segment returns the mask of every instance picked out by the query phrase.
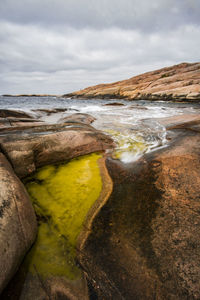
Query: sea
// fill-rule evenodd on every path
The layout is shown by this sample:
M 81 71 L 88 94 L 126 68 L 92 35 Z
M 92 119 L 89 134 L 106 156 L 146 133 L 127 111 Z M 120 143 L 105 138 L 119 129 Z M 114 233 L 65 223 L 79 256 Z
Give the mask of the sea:
M 151 102 L 143 100 L 133 101 L 114 99 L 107 100 L 97 99 L 92 99 L 88 100 L 82 99 L 76 99 L 48 96 L 50 97 L 0 96 L 0 109 L 7 109 L 24 111 L 41 120 L 48 123 L 58 123 L 63 117 L 71 115 L 75 113 L 90 114 L 96 119 L 92 124 L 94 128 L 101 130 L 106 134 L 111 135 L 115 141 L 117 146 L 113 155 L 115 159 L 119 159 L 125 163 L 135 161 L 145 153 L 152 151 L 158 148 L 167 146 L 166 129 L 161 125 L 157 119 L 162 118 L 185 114 L 195 114 L 200 113 L 200 103 L 178 103 L 162 101 Z M 54 113 L 48 113 L 43 110 L 61 109 L 66 109 L 65 111 Z

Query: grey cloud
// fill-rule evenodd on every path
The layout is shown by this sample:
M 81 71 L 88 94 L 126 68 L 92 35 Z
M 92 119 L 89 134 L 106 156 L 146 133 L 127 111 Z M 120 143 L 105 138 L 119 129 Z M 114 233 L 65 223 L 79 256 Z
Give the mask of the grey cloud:
M 200 2 L 197 0 L 156 0 L 152 1 L 148 0 L 103 0 L 99 1 L 95 0 L 40 0 L 2 0 L 0 3 L 0 18 L 4 20 L 10 21 L 23 24 L 39 24 L 43 26 L 70 26 L 76 28 L 83 28 L 87 27 L 96 28 L 102 28 L 115 27 L 127 29 L 140 29 L 141 31 L 166 30 L 177 27 L 184 23 L 193 24 L 200 24 Z
M 199 60 L 200 37 L 200 1 L 194 0 L 73 0 L 0 0 L 0 93 L 64 93 L 83 88 L 89 85 L 105 82 L 110 82 L 124 79 L 143 72 L 185 61 L 191 62 Z
M 37 25 L 28 24 L 25 26 L 2 21 L 0 24 L 0 39 L 1 43 L 0 52 L 0 68 L 1 72 L 0 81 L 0 94 L 5 93 L 64 93 L 86 87 L 86 86 L 103 82 L 110 82 L 124 79 L 143 72 L 185 61 L 198 61 L 199 57 L 200 39 L 200 27 L 192 25 L 185 25 L 164 34 L 157 32 L 153 32 L 150 34 L 145 34 L 138 30 L 128 30 L 117 28 L 101 29 L 78 29 L 66 27 L 60 32 Z

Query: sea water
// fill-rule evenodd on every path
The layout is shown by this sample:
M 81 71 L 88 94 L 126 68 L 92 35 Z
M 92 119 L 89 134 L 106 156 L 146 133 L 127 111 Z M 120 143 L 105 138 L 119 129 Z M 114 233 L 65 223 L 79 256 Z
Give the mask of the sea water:
M 10 97 L 0 96 L 0 109 L 6 109 L 21 110 L 30 113 L 35 117 L 49 123 L 56 123 L 64 117 L 77 113 L 89 114 L 96 118 L 95 122 L 91 125 L 101 130 L 112 137 L 115 141 L 117 146 L 113 154 L 114 158 L 119 159 L 125 163 L 131 162 L 137 159 L 147 152 L 151 151 L 156 148 L 164 146 L 167 142 L 166 137 L 166 128 L 160 124 L 157 118 L 171 117 L 175 115 L 200 113 L 200 104 L 188 103 L 176 103 L 160 101 L 154 102 L 139 100 L 141 101 L 132 101 L 111 99 L 113 100 L 92 99 L 88 100 L 57 97 Z M 67 110 L 55 113 L 49 113 L 42 111 L 45 110 L 60 109 Z M 109 105 L 112 103 L 119 103 L 122 105 Z

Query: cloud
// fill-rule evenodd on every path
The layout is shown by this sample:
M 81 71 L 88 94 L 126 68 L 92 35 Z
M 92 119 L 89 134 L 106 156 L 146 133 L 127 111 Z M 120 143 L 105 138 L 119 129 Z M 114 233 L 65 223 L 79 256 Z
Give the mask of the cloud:
M 152 1 L 146 0 L 103 0 L 99 1 L 93 0 L 42 0 L 4 0 L 0 2 L 0 19 L 23 24 L 39 24 L 45 26 L 58 26 L 65 25 L 76 28 L 84 28 L 86 27 L 102 29 L 102 28 L 115 27 L 126 29 L 139 29 L 143 31 L 164 30 L 170 29 L 186 23 L 191 24 L 200 24 L 200 2 L 197 0 L 156 0 Z
M 189 25 L 181 26 L 175 30 L 169 31 L 163 35 L 159 32 L 153 32 L 150 34 L 145 34 L 138 30 L 113 27 L 106 29 L 87 28 L 79 29 L 65 26 L 59 31 L 37 25 L 27 24 L 29 25 L 18 24 L 2 21 L 0 24 L 0 38 L 1 42 L 0 55 L 0 68 L 1 72 L 0 81 L 0 93 L 6 93 L 39 92 L 63 93 L 82 88 L 88 85 L 104 82 L 109 82 L 127 78 L 142 72 L 184 61 L 198 61 L 200 44 L 199 38 L 200 34 L 200 27 Z
M 0 6 L 0 93 L 64 93 L 79 89 L 94 84 L 125 79 L 143 72 L 185 61 L 192 62 L 199 60 L 200 37 L 200 2 L 195 0 L 103 0 L 99 1 L 93 0 L 2 0 Z

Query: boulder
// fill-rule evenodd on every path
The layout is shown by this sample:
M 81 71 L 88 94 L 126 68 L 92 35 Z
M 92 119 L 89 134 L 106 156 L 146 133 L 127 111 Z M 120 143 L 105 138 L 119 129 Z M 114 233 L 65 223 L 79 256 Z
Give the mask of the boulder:
M 186 129 L 182 128 L 174 129 L 176 139 L 172 139 L 171 144 L 167 147 L 147 154 L 137 162 L 125 165 L 117 160 L 107 159 L 107 167 L 114 184 L 113 191 L 107 202 L 93 221 L 92 230 L 81 250 L 78 259 L 86 274 L 95 299 L 178 299 L 182 300 L 193 299 L 200 299 L 200 242 L 199 238 L 200 224 L 200 201 L 199 197 L 200 185 L 200 134 L 196 130 Z
M 167 130 L 180 129 L 188 129 L 195 130 L 195 128 L 198 128 L 200 124 L 200 114 L 183 114 L 181 115 L 163 118 L 159 118 L 155 119 L 160 122 L 159 123 L 166 127 Z
M 48 116 L 52 114 L 57 113 L 64 112 L 68 110 L 67 108 L 58 108 L 50 109 L 46 108 L 48 109 L 33 109 L 34 112 L 44 113 L 48 115 Z
M 34 241 L 36 236 L 36 231 L 37 227 L 35 214 L 29 197 L 23 185 L 14 173 L 13 169 L 3 154 L 0 152 L 0 224 L 0 238 L 1 242 L 0 253 L 0 293 L 15 273 L 26 253 Z
M 34 172 L 37 168 L 48 164 L 52 164 L 66 161 L 78 156 L 113 148 L 114 144 L 110 137 L 88 125 L 77 123 L 63 123 L 65 124 L 46 125 L 31 127 L 23 130 L 3 131 L 0 137 L 0 145 L 2 150 L 12 164 L 15 172 L 20 178 L 22 178 Z
M 16 110 L 0 109 L 0 117 L 3 118 L 11 117 L 20 118 L 27 118 L 31 119 L 32 117 L 31 115 L 23 111 Z
M 69 116 L 64 117 L 59 120 L 59 123 L 67 122 L 80 123 L 86 124 L 88 125 L 95 121 L 96 119 L 92 116 L 88 114 L 76 113 L 74 114 L 73 114 Z

